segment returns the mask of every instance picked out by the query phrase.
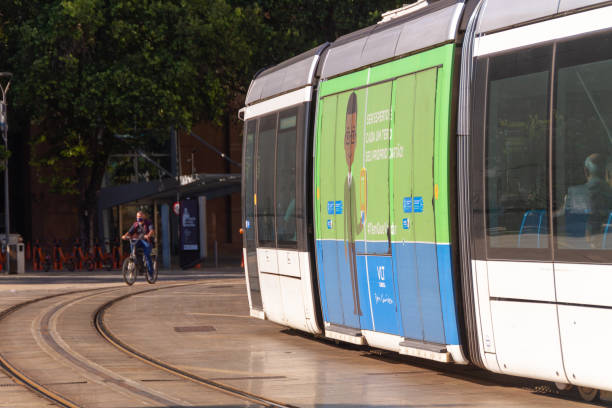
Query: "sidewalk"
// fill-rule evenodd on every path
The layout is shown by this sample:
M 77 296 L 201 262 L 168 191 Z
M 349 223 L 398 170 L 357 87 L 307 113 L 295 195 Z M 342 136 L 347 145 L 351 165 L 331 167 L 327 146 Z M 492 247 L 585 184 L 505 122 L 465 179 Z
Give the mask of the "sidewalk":
M 14 274 L 8 275 L 0 273 L 0 292 L 10 292 L 40 290 L 50 291 L 59 290 L 76 290 L 81 289 L 114 286 L 124 283 L 121 270 L 96 270 L 94 271 L 51 271 L 47 272 L 41 271 L 28 271 L 24 274 Z M 225 265 L 217 268 L 209 267 L 198 269 L 183 270 L 179 269 L 160 269 L 158 281 L 179 281 L 212 278 L 217 278 L 221 276 L 229 276 L 241 277 L 245 275 L 243 269 L 234 265 Z M 144 277 L 140 277 L 137 282 L 144 281 Z

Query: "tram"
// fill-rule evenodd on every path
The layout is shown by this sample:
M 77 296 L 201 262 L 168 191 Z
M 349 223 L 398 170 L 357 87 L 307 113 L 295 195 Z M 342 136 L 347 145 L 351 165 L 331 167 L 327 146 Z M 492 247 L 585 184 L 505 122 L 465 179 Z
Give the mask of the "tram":
M 552 381 L 562 389 L 575 384 L 584 398 L 593 401 L 601 390 L 612 391 L 612 354 L 607 351 L 612 339 L 612 235 L 612 160 L 612 1 L 587 0 L 514 0 L 510 8 L 505 0 L 424 0 L 384 14 L 380 23 L 337 39 L 257 74 L 251 84 L 240 117 L 245 121 L 242 183 L 245 272 L 251 315 L 320 336 L 442 362 L 476 365 L 494 372 Z

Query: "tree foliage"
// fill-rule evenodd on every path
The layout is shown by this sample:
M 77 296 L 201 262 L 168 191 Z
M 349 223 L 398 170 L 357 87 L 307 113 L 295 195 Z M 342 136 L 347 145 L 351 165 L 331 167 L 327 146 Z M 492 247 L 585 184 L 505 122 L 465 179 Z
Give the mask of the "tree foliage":
M 17 109 L 29 116 L 36 136 L 32 143 L 32 165 L 37 168 L 42 179 L 57 191 L 78 197 L 83 216 L 81 220 L 84 234 L 91 224 L 91 218 L 109 155 L 130 150 L 130 144 L 116 140 L 115 134 L 144 135 L 136 142 L 146 146 L 153 137 L 167 137 L 169 126 L 190 126 L 201 119 L 221 122 L 222 117 L 239 104 L 254 73 L 260 68 L 274 64 L 338 36 L 375 22 L 381 11 L 399 6 L 398 1 L 316 0 L 4 0 L 0 16 L 0 70 L 11 70 L 14 74 L 10 109 Z
M 5 167 L 6 159 L 7 161 L 10 157 L 10 151 L 6 149 L 4 145 L 0 145 L 0 171 L 3 171 Z
M 315 47 L 327 41 L 331 42 L 341 36 L 376 23 L 384 11 L 395 9 L 403 4 L 412 3 L 417 0 L 400 1 L 394 0 L 261 0 L 255 2 L 248 0 L 232 0 L 234 5 L 240 7 L 254 7 L 257 13 L 262 17 L 257 37 L 255 38 L 257 51 L 254 56 L 253 61 L 254 65 L 260 68 L 278 63 L 284 60 Z
M 149 130 L 162 129 L 167 138 L 169 126 L 190 126 L 200 119 L 219 119 L 231 91 L 219 62 L 239 70 L 247 63 L 238 58 L 247 43 L 233 40 L 245 35 L 241 33 L 244 16 L 242 9 L 231 7 L 223 0 L 161 1 L 149 0 L 129 1 L 89 0 L 6 0 L 2 18 L 3 62 L 8 61 L 10 70 L 15 73 L 11 94 L 12 108 L 27 111 L 36 130 L 33 145 L 32 164 L 37 168 L 41 179 L 56 191 L 78 196 L 81 208 L 83 233 L 87 234 L 96 202 L 96 195 L 101 183 L 109 155 L 131 149 L 129 145 L 116 139 L 114 134 L 137 134 L 146 129 L 148 137 L 157 133 Z

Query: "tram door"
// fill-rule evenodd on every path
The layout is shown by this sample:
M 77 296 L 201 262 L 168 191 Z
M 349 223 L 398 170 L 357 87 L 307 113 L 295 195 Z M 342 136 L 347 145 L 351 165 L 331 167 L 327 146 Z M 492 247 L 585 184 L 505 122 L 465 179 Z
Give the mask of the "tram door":
M 255 206 L 254 185 L 254 169 L 255 137 L 257 121 L 252 120 L 246 123 L 244 163 L 243 172 L 243 192 L 244 226 L 244 244 L 246 255 L 245 262 L 247 269 L 249 288 L 249 296 L 252 309 L 263 310 L 259 278 L 256 247 L 255 222 L 255 215 L 254 210 Z
M 437 242 L 434 211 L 434 204 L 436 197 L 434 180 L 435 156 L 435 112 L 437 68 L 434 68 L 400 78 L 395 81 L 396 91 L 394 119 L 394 130 L 391 150 L 396 152 L 392 165 L 393 191 L 393 223 L 396 227 L 393 233 L 393 259 L 395 265 L 401 310 L 402 336 L 409 339 L 437 343 L 445 343 L 437 258 Z
M 391 105 L 393 88 L 393 81 L 367 87 L 362 98 L 357 99 L 365 104 L 365 114 L 358 118 L 364 124 L 359 136 L 363 138 L 359 142 L 362 146 L 361 157 L 355 162 L 361 166 L 353 166 L 354 177 L 359 177 L 359 194 L 356 198 L 355 208 L 357 225 L 363 229 L 363 241 L 358 242 L 357 266 L 359 279 L 359 290 L 365 292 L 361 298 L 365 300 L 363 306 L 370 310 L 362 311 L 362 328 L 384 333 L 399 334 L 399 319 L 392 261 L 390 211 L 390 164 L 393 160 L 393 152 L 390 148 L 392 133 L 391 125 L 392 121 Z
M 347 93 L 324 98 L 321 103 L 322 119 L 318 148 L 319 185 L 318 189 L 319 217 L 321 235 L 318 244 L 318 267 L 324 318 L 327 323 L 358 329 L 360 328 L 359 319 L 354 300 L 354 287 L 351 283 L 351 273 L 344 239 L 346 210 L 343 198 L 347 174 L 346 156 L 344 147 L 345 115 L 348 98 Z

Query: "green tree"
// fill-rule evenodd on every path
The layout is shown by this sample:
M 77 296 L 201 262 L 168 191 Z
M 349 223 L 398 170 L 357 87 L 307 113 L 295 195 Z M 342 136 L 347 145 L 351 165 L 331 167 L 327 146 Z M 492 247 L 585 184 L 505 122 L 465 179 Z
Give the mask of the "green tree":
M 8 160 L 10 156 L 10 151 L 7 150 L 4 146 L 5 145 L 0 145 L 0 171 L 3 171 L 5 167 L 5 163 L 7 159 Z
M 404 4 L 412 3 L 416 0 L 401 1 L 390 0 L 364 1 L 360 0 L 230 0 L 234 6 L 245 8 L 258 17 L 256 21 L 258 24 L 251 36 L 256 52 L 252 61 L 254 73 L 257 69 L 276 64 L 291 57 L 315 47 L 327 41 L 331 42 L 343 35 L 376 23 L 383 12 L 400 7 Z
M 229 77 L 222 68 L 230 66 L 237 72 L 248 64 L 240 55 L 248 52 L 242 29 L 245 17 L 241 8 L 231 7 L 223 0 L 164 1 L 82 0 L 42 1 L 7 0 L 3 9 L 0 44 L 4 44 L 2 55 L 15 75 L 12 90 L 12 108 L 27 111 L 38 132 L 33 144 L 32 164 L 55 191 L 74 195 L 79 201 L 81 230 L 84 237 L 91 236 L 96 207 L 96 194 L 100 187 L 109 155 L 130 149 L 129 145 L 116 141 L 115 134 L 140 134 L 144 130 L 167 129 L 171 126 L 189 126 L 201 119 L 219 120 L 230 97 Z M 149 135 L 161 132 L 144 132 Z
M 324 42 L 376 22 L 382 11 L 402 5 L 399 1 L 313 0 L 4 0 L 0 16 L 0 66 L 15 73 L 11 95 L 11 108 L 30 118 L 36 137 L 32 142 L 32 164 L 42 179 L 58 192 L 74 195 L 78 201 L 82 237 L 92 236 L 96 207 L 96 196 L 106 169 L 109 155 L 126 152 L 131 146 L 114 138 L 116 134 L 140 135 L 133 142 L 145 147 L 156 137 L 167 137 L 169 126 L 189 127 L 199 120 L 211 120 L 227 126 L 236 109 L 241 105 L 252 76 L 258 69 L 275 64 Z

